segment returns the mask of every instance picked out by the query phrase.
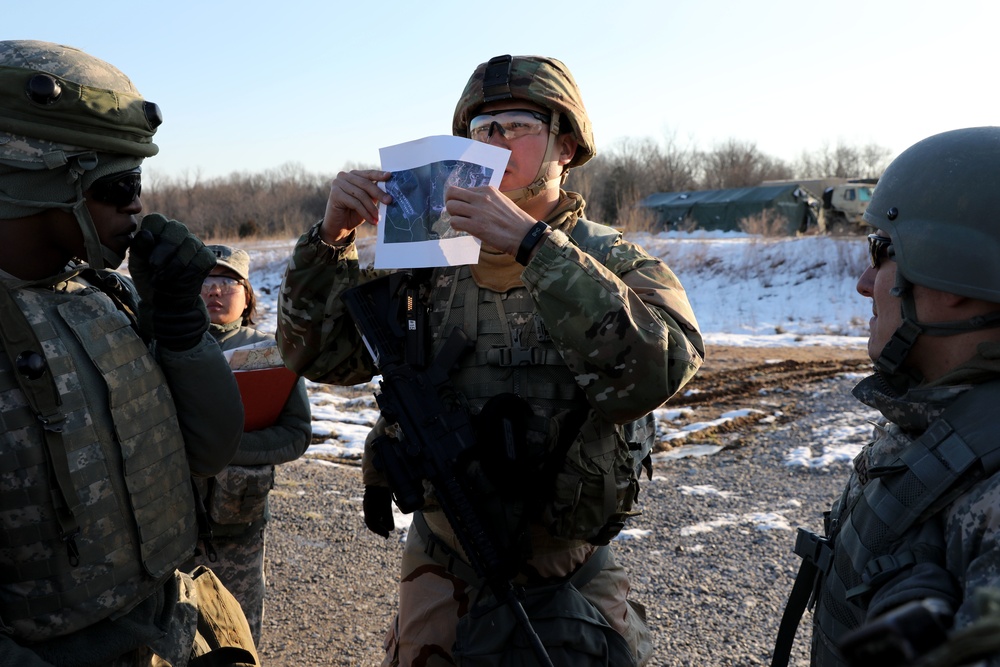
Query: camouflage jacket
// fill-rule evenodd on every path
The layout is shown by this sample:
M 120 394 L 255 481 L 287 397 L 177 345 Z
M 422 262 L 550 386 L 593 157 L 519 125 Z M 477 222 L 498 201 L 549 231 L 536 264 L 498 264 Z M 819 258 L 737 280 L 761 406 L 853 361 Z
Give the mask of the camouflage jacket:
M 565 210 L 548 221 L 554 229 L 520 277 L 564 359 L 593 406 L 608 420 L 618 424 L 637 418 L 660 406 L 692 377 L 704 359 L 704 345 L 684 289 L 669 267 L 634 244 L 620 239 L 604 266 L 578 248 L 568 236 L 583 210 L 577 195 Z M 277 341 L 287 365 L 311 380 L 347 386 L 370 380 L 377 372 L 339 296 L 348 288 L 380 274 L 372 269 L 360 269 L 356 246 L 332 247 L 319 240 L 318 224 L 299 239 L 287 268 L 280 292 Z M 455 267 L 436 269 L 433 280 L 456 271 Z
M 606 421 L 620 425 L 648 414 L 675 393 L 698 371 L 704 356 L 704 345 L 686 294 L 672 270 L 633 243 L 618 238 L 603 262 L 578 248 L 570 236 L 582 214 L 583 202 L 580 196 L 565 192 L 560 206 L 547 222 L 554 228 L 526 268 L 519 269 L 519 289 L 526 289 L 559 354 L 593 409 Z M 355 245 L 332 247 L 319 240 L 318 225 L 301 237 L 289 262 L 280 293 L 277 341 L 287 366 L 315 381 L 349 386 L 369 380 L 377 372 L 339 296 L 348 288 L 380 274 L 360 267 Z M 460 267 L 435 268 L 431 284 L 452 280 Z M 370 468 L 366 470 L 366 483 L 374 483 Z
M 910 600 L 931 597 L 944 599 L 956 607 L 954 629 L 960 630 L 976 622 L 981 614 L 975 591 L 1000 587 L 1000 515 L 996 510 L 1000 505 L 1000 472 L 974 483 L 954 499 L 946 500 L 942 509 L 910 527 L 888 551 L 891 557 L 904 563 L 903 568 L 879 578 L 872 578 L 872 591 L 862 598 L 864 607 L 857 620 L 862 624 Z M 958 398 L 981 382 L 1000 379 L 1000 371 L 993 360 L 980 357 L 933 386 L 914 386 L 902 396 L 894 396 L 876 374 L 863 381 L 853 391 L 860 401 L 880 411 L 883 416 L 874 427 L 872 439 L 855 458 L 853 471 L 841 496 L 833 505 L 828 521 L 829 526 L 845 526 L 857 506 L 862 495 L 870 495 L 868 486 L 888 471 L 914 447 L 914 442 Z M 840 664 L 836 658 L 831 658 L 820 637 L 823 618 L 832 608 L 855 609 L 855 604 L 845 600 L 835 600 L 832 605 L 821 599 L 814 612 L 813 649 L 815 664 Z M 845 557 L 835 539 L 832 560 L 839 568 Z M 864 517 L 854 516 L 853 525 L 866 526 Z M 905 565 L 910 553 L 915 555 L 915 563 Z M 1000 656 L 989 664 L 1000 664 Z M 829 571 L 822 578 L 833 576 Z
M 274 478 L 274 466 L 302 457 L 311 442 L 311 411 L 304 380 L 299 378 L 276 422 L 271 426 L 253 431 L 243 431 L 238 449 L 229 466 L 211 479 L 196 479 L 196 488 L 201 491 L 215 537 L 235 537 L 257 529 L 270 517 L 266 498 Z M 238 322 L 226 326 L 211 324 L 209 330 L 224 351 L 269 340 L 273 336 L 242 325 Z M 267 480 L 267 484 L 254 484 L 255 479 Z M 225 524 L 216 522 L 214 518 L 224 518 Z

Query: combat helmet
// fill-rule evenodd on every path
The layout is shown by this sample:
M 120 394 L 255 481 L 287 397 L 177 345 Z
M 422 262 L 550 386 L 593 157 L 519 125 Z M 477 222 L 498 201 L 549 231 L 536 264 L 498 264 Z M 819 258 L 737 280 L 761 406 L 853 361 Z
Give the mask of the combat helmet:
M 73 212 L 83 232 L 88 263 L 97 268 L 118 266 L 124 259 L 101 245 L 82 194 L 99 178 L 117 173 L 137 170 L 143 159 L 159 152 L 152 138 L 163 118 L 157 105 L 143 99 L 129 78 L 115 67 L 74 47 L 34 40 L 0 40 L 0 220 L 28 216 L 47 209 L 59 208 Z
M 551 159 L 563 119 L 568 122 L 578 145 L 574 158 L 569 162 L 558 183 L 563 182 L 570 168 L 582 165 L 597 154 L 591 125 L 578 87 L 571 73 L 561 61 L 549 57 L 501 55 L 479 65 L 470 77 L 454 111 L 452 132 L 455 136 L 469 137 L 469 122 L 482 105 L 489 102 L 511 99 L 522 99 L 530 101 L 552 111 L 548 146 L 535 181 L 526 188 L 516 192 L 506 192 L 507 196 L 516 201 L 528 199 L 552 184 L 544 179 L 545 165 Z
M 920 285 L 946 292 L 1000 304 L 1000 221 L 1000 191 L 996 186 L 996 174 L 1000 172 L 1000 127 L 973 127 L 945 132 L 923 139 L 900 154 L 887 168 L 879 180 L 864 216 L 865 223 L 890 234 L 897 270 L 895 293 L 902 298 L 903 322 L 875 364 L 884 371 L 895 372 L 919 334 L 948 335 L 977 329 L 1000 326 L 1000 313 L 967 321 L 929 324 L 917 321 L 911 286 Z

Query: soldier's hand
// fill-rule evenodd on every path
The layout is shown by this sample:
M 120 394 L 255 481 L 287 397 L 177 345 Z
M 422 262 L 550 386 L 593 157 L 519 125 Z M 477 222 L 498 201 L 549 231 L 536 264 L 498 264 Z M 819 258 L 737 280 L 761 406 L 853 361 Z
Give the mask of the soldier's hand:
M 391 490 L 386 487 L 369 485 L 365 487 L 363 499 L 363 510 L 365 523 L 369 530 L 387 539 L 395 527 L 392 512 Z
M 447 211 L 451 215 L 450 224 L 454 230 L 467 233 L 479 239 L 486 245 L 515 256 L 525 235 L 537 221 L 519 207 L 495 187 L 485 186 L 466 188 L 455 186 L 448 186 L 445 191 L 445 203 Z
M 129 270 L 141 298 L 140 317 L 148 320 L 145 326 L 152 329 L 152 334 L 165 348 L 181 351 L 195 346 L 208 327 L 209 319 L 206 307 L 200 296 L 202 283 L 216 263 L 214 254 L 181 223 L 158 214 L 151 214 L 144 218 L 130 248 Z
M 393 197 L 378 187 L 378 183 L 388 181 L 392 172 L 377 170 L 355 170 L 346 172 L 341 171 L 332 182 L 321 230 L 323 241 L 332 244 L 338 244 L 346 240 L 352 230 L 367 221 L 373 224 L 378 222 L 379 203 L 390 204 Z

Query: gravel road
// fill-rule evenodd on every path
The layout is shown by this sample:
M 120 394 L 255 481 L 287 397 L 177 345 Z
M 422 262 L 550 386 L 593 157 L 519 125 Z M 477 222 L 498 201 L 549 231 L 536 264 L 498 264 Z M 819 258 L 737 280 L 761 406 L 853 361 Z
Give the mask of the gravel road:
M 767 665 L 781 612 L 799 562 L 791 552 L 797 526 L 819 530 L 822 516 L 847 478 L 846 463 L 818 468 L 787 467 L 784 456 L 793 448 L 809 444 L 818 449 L 818 432 L 851 412 L 845 423 L 859 425 L 868 413 L 848 393 L 858 378 L 842 374 L 789 386 L 772 387 L 743 403 L 780 415 L 765 423 L 742 424 L 738 430 L 715 433 L 708 438 L 726 448 L 712 456 L 658 462 L 640 497 L 641 513 L 628 527 L 649 532 L 637 538 L 615 541 L 617 557 L 632 575 L 633 597 L 645 605 L 654 640 L 654 666 L 735 666 Z M 268 532 L 267 603 L 261 654 L 265 667 L 324 665 L 379 665 L 382 636 L 395 611 L 395 585 L 402 545 L 396 534 L 387 541 L 367 531 L 362 521 L 360 468 L 306 458 L 279 467 L 278 482 L 272 494 L 273 520 Z M 706 373 L 738 374 L 740 366 L 781 355 L 773 350 L 737 350 L 711 356 Z M 849 357 L 863 362 L 863 352 L 797 348 L 791 354 L 817 359 Z M 808 617 L 803 621 L 791 665 L 807 665 Z

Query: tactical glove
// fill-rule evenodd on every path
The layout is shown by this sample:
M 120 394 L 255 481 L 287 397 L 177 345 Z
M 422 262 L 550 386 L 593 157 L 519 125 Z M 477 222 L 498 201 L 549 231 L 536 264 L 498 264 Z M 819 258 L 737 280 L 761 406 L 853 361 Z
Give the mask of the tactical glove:
M 363 510 L 365 523 L 369 530 L 387 539 L 391 532 L 395 528 L 392 514 L 391 495 L 390 489 L 386 487 L 369 485 L 365 487 L 363 499 Z
M 181 223 L 158 214 L 151 214 L 144 217 L 130 248 L 129 271 L 141 299 L 139 314 L 141 327 L 168 350 L 183 351 L 194 347 L 208 328 L 209 318 L 205 304 L 200 295 L 202 283 L 216 263 L 214 254 Z

